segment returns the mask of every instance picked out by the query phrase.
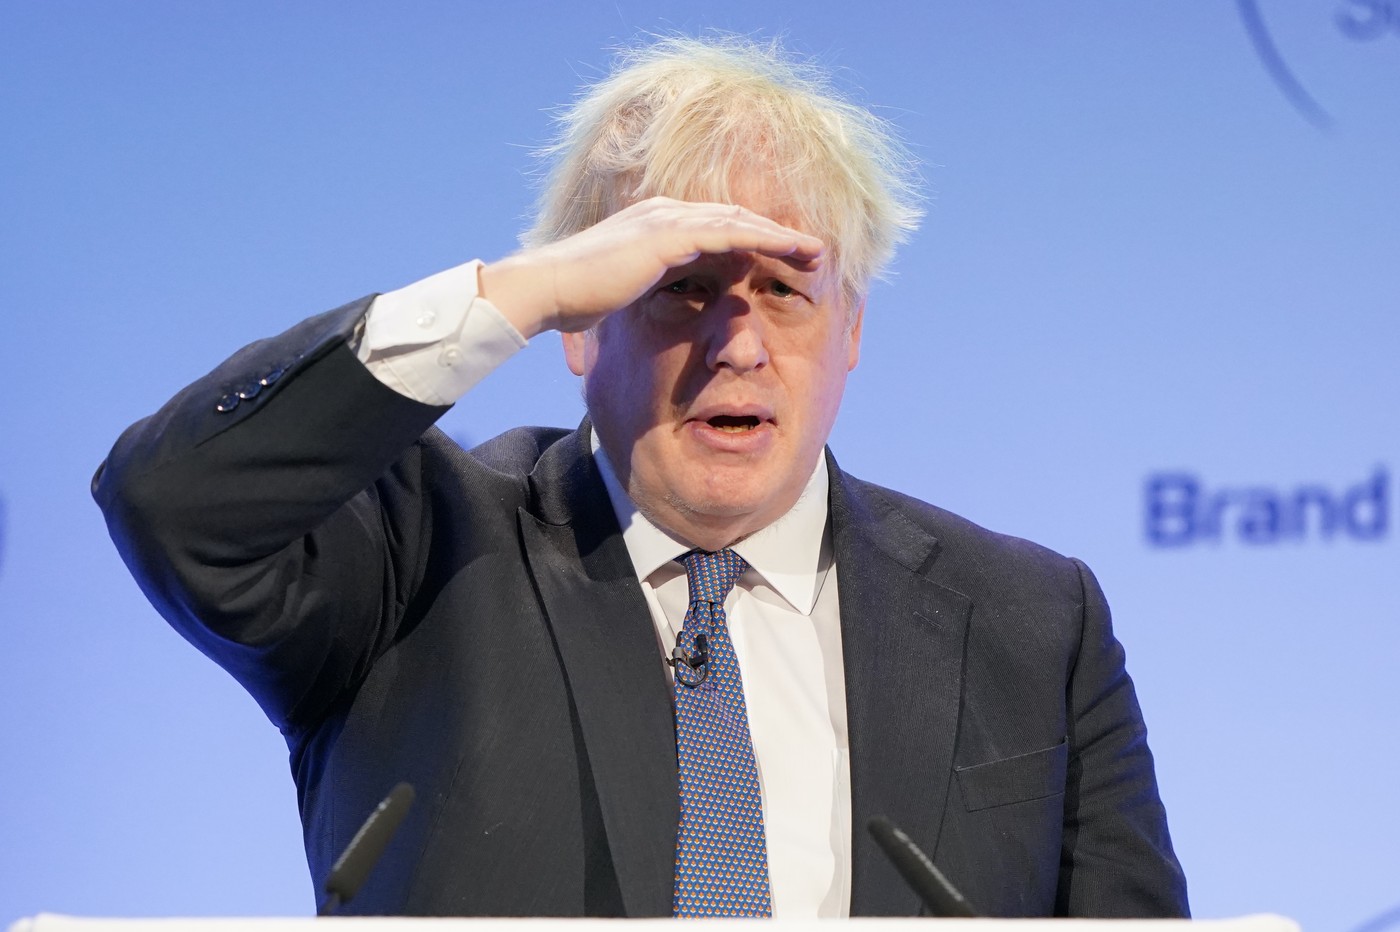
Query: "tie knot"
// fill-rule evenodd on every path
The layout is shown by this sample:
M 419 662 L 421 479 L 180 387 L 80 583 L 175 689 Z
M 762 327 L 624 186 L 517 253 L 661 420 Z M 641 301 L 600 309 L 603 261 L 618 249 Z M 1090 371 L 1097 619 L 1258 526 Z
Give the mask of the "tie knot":
M 692 551 L 680 558 L 687 571 L 690 603 L 698 601 L 721 605 L 747 566 L 746 561 L 731 549 L 725 549 L 717 552 Z

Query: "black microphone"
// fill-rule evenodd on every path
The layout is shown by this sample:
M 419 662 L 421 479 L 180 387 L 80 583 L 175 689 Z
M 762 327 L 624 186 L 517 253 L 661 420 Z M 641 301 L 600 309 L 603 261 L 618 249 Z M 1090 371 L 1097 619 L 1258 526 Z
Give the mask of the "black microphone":
M 867 828 L 879 846 L 889 858 L 905 881 L 914 889 L 935 918 L 978 918 L 979 914 L 960 892 L 952 885 L 927 856 L 907 835 L 881 815 L 868 821 Z
M 667 662 L 672 668 L 677 681 L 692 689 L 703 683 L 708 674 L 708 642 L 705 634 L 697 634 L 694 640 L 695 648 L 693 652 L 686 651 L 682 644 L 678 641 L 673 649 L 672 656 Z
M 355 896 L 382 855 L 387 845 L 401 824 L 414 799 L 414 788 L 406 782 L 400 782 L 369 816 L 349 843 L 330 871 L 325 887 L 328 896 L 319 909 L 318 916 L 328 916 Z

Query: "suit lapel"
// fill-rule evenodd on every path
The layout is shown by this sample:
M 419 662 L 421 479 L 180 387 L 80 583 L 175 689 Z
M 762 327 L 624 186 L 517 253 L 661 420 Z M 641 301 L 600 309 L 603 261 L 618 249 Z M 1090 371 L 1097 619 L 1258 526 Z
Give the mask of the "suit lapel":
M 951 774 L 961 700 L 963 659 L 971 602 L 966 596 L 931 581 L 927 575 L 938 554 L 938 541 L 899 512 L 886 496 L 843 474 L 830 459 L 833 542 L 838 573 L 852 779 L 852 915 L 917 915 L 920 902 L 870 838 L 866 825 L 873 816 L 884 815 L 930 854 L 936 850 Z
M 576 707 L 626 916 L 671 916 L 673 872 L 678 807 L 674 728 L 670 697 L 646 603 L 592 457 L 587 453 L 587 432 L 582 429 L 545 452 L 531 478 L 535 508 L 520 511 L 520 528 L 530 569 L 541 596 Z

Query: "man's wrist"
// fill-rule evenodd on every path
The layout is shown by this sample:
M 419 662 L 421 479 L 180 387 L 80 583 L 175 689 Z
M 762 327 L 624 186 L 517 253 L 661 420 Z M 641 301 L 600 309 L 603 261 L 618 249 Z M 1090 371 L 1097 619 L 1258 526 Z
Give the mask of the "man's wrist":
M 429 405 L 453 404 L 482 378 L 525 345 L 525 339 L 507 318 L 479 293 L 480 262 L 472 261 L 377 297 L 366 314 L 356 355 L 376 378 L 399 393 Z
M 482 265 L 478 271 L 478 295 L 489 301 L 506 320 L 527 340 L 552 327 L 555 314 L 552 275 L 551 271 L 530 260 L 527 254 L 518 253 L 492 263 Z

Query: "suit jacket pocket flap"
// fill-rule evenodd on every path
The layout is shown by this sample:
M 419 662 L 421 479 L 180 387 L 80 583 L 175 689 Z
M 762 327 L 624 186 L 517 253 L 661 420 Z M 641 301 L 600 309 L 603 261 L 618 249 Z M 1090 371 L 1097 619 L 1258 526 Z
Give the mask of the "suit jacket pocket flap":
M 967 810 L 974 811 L 1055 795 L 1064 792 L 1067 760 L 1067 744 L 1063 740 L 1055 746 L 1003 759 L 955 769 Z

